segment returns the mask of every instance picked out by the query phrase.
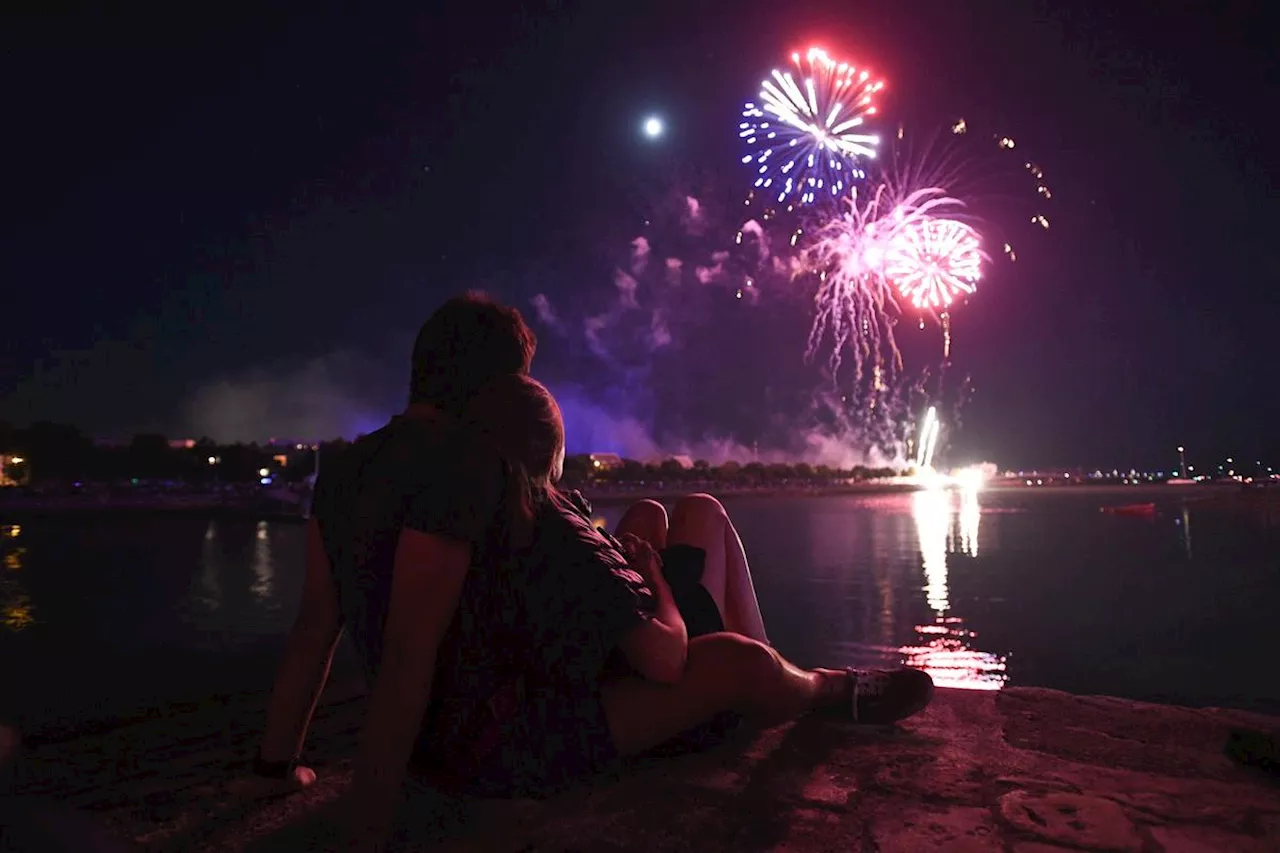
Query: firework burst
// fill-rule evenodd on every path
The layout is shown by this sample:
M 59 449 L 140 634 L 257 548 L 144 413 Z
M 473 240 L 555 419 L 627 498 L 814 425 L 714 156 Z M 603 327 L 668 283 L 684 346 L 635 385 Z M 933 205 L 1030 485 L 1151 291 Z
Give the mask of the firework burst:
M 957 220 L 927 217 L 918 219 L 898 229 L 886 248 L 883 264 L 883 274 L 916 309 L 945 312 L 956 298 L 975 292 L 985 257 L 981 249 L 979 235 L 973 227 Z
M 855 181 L 865 177 L 859 161 L 875 157 L 879 136 L 862 132 L 865 121 L 876 113 L 874 98 L 884 84 L 871 78 L 870 72 L 833 59 L 818 47 L 791 55 L 796 73 L 775 69 L 763 83 L 758 102 L 747 102 L 738 134 L 752 150 L 741 161 L 756 168 L 755 190 L 779 203 L 812 204 L 822 198 L 839 199 Z
M 815 314 L 805 354 L 811 359 L 827 343 L 831 348 L 828 363 L 833 375 L 840 369 L 846 352 L 852 354 L 856 382 L 861 382 L 868 364 L 874 366 L 873 383 L 878 391 L 887 374 L 901 368 L 901 358 L 892 334 L 899 308 L 893 271 L 906 271 L 904 247 L 919 242 L 912 234 L 927 232 L 949 212 L 959 208 L 961 203 L 933 186 L 901 195 L 884 183 L 865 201 L 855 197 L 849 200 L 847 211 L 822 228 L 802 254 L 803 267 L 819 277 Z

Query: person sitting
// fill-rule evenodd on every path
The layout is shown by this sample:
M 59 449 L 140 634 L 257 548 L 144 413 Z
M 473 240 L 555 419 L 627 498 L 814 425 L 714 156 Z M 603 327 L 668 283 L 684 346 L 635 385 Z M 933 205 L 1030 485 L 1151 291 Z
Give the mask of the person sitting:
M 492 534 L 507 480 L 499 456 L 473 443 L 457 422 L 470 397 L 497 375 L 528 372 L 537 339 L 516 310 L 476 293 L 446 301 L 423 325 L 414 344 L 407 409 L 388 423 L 327 460 L 316 484 L 313 511 L 306 531 L 306 571 L 302 597 L 268 705 L 266 727 L 254 764 L 255 775 L 301 787 L 316 781 L 314 772 L 301 764 L 301 748 L 341 633 L 348 631 L 371 689 L 343 817 L 346 849 L 379 849 L 387 834 L 430 701 L 439 645 L 454 617 L 465 578 Z
M 508 463 L 507 518 L 497 529 L 503 539 L 484 548 L 494 562 L 478 575 L 475 593 L 463 596 L 454 647 L 457 660 L 478 645 L 492 643 L 495 631 L 468 638 L 460 615 L 469 612 L 471 625 L 483 625 L 486 612 L 501 623 L 505 686 L 494 697 L 465 696 L 463 703 L 482 708 L 480 725 L 465 729 L 442 722 L 459 715 L 437 715 L 429 722 L 427 744 L 432 756 L 488 791 L 527 793 L 554 790 L 575 778 L 616 766 L 621 758 L 641 754 L 732 713 L 761 726 L 781 723 L 819 709 L 843 709 L 855 722 L 881 724 L 898 721 L 922 710 L 932 698 L 932 679 L 919 670 L 804 669 L 793 664 L 761 639 L 726 630 L 692 636 L 673 597 L 655 541 L 640 538 L 636 519 L 617 541 L 595 528 L 579 503 L 557 489 L 565 448 L 563 420 L 551 392 L 527 375 L 498 376 L 472 398 L 462 419 L 468 432 L 489 443 Z M 732 529 L 717 502 L 724 524 L 702 526 L 688 544 L 721 561 Z M 447 706 L 464 680 L 442 670 L 437 696 Z M 615 675 L 608 664 L 616 653 L 631 671 Z M 726 624 L 740 624 L 725 595 Z M 713 499 L 702 497 L 693 503 L 705 510 Z

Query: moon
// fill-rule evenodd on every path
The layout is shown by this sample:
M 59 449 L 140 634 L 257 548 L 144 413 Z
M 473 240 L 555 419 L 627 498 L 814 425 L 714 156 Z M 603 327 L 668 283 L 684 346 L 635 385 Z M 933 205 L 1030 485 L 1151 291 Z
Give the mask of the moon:
M 650 116 L 643 121 L 642 129 L 645 136 L 651 139 L 655 139 L 659 137 L 663 134 L 665 129 L 663 121 L 658 116 Z

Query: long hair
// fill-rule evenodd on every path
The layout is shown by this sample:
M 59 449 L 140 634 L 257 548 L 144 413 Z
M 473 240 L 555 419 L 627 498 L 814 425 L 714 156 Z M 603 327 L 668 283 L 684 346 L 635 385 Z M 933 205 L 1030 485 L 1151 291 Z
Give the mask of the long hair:
M 469 402 L 463 414 L 462 423 L 468 432 L 498 452 L 508 465 L 506 538 L 510 547 L 519 548 L 531 542 L 536 503 L 539 495 L 555 493 L 554 469 L 563 451 L 565 440 L 563 421 L 559 406 L 548 389 L 538 381 L 526 375 L 508 374 L 493 378 Z

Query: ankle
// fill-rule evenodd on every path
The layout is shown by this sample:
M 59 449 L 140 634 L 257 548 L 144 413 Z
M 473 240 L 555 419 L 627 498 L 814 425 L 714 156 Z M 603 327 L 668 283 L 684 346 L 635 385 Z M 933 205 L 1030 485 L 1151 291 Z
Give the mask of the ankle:
M 842 705 L 847 704 L 853 700 L 854 683 L 848 672 L 842 670 L 820 669 L 813 670 L 821 680 L 820 702 L 824 705 Z

